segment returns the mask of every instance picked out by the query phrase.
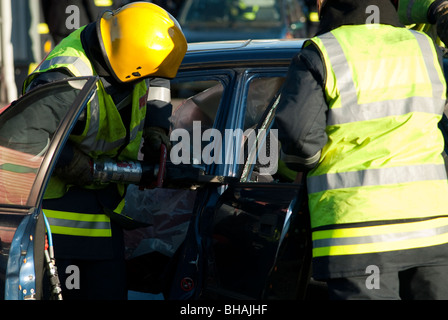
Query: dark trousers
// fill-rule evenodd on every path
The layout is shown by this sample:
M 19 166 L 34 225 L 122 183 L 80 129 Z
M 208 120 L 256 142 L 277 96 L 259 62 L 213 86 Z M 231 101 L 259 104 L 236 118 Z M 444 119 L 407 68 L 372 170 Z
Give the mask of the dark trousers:
M 127 299 L 123 230 L 119 225 L 111 221 L 111 227 L 112 237 L 90 237 L 53 234 L 54 249 L 56 262 L 62 290 L 63 299 L 104 300 Z M 115 208 L 121 197 L 116 196 L 116 189 L 112 184 L 109 188 L 98 190 L 92 190 L 76 187 L 72 187 L 62 198 L 43 201 L 44 211 L 48 209 L 72 212 L 94 214 L 104 214 L 103 207 Z M 76 277 L 75 271 L 79 271 L 79 288 L 70 284 Z M 69 287 L 65 286 L 68 277 Z
M 125 263 L 124 259 L 96 260 L 78 260 L 60 259 L 56 261 L 62 292 L 62 296 L 63 300 L 127 300 L 127 289 Z
M 329 293 L 329 298 L 333 300 L 448 300 L 448 266 L 427 266 L 412 268 L 404 271 L 383 273 L 379 274 L 379 288 L 370 282 L 371 278 L 370 274 L 355 277 L 331 279 L 327 281 Z

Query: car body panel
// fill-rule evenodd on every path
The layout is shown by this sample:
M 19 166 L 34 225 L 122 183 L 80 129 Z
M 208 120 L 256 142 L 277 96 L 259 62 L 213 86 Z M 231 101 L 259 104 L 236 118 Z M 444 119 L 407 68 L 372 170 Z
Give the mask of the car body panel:
M 262 65 L 260 66 L 285 64 L 289 65 L 292 57 L 299 52 L 304 43 L 303 39 L 288 40 L 268 39 L 263 40 L 225 41 L 213 43 L 192 43 L 188 44 L 188 52 L 183 61 L 181 66 L 180 71 L 193 67 L 197 69 L 206 69 L 211 68 L 215 65 L 225 67 L 230 64 L 234 68 L 239 64 L 245 67 L 252 65 Z

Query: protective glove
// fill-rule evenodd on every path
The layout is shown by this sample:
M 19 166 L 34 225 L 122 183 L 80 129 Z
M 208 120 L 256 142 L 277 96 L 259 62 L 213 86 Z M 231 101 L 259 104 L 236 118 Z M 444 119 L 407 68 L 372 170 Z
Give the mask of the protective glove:
M 435 1 L 431 6 L 428 12 L 428 20 L 436 24 L 437 32 L 439 37 L 446 46 L 448 46 L 448 1 Z
M 144 140 L 143 145 L 141 151 L 144 156 L 144 160 L 151 163 L 158 163 L 160 158 L 160 154 L 161 144 L 164 144 L 167 148 L 168 154 L 171 148 L 171 143 L 169 138 L 166 132 L 163 128 L 157 127 L 149 127 L 144 129 L 143 136 Z
M 73 156 L 71 161 L 67 165 L 60 167 L 56 167 L 55 174 L 64 181 L 69 184 L 81 186 L 88 185 L 93 183 L 93 179 L 92 166 L 91 158 L 77 148 L 73 148 Z

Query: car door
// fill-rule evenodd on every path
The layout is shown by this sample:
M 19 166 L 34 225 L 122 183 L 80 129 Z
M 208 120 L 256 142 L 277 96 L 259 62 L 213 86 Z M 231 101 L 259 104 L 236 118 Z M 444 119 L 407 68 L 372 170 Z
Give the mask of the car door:
M 150 226 L 134 230 L 125 230 L 125 242 L 128 271 L 128 286 L 130 290 L 157 293 L 163 291 L 163 276 L 168 268 L 173 256 L 183 242 L 190 223 L 195 201 L 198 197 L 199 190 L 194 190 L 180 187 L 178 183 L 159 188 L 140 190 L 139 186 L 129 185 L 126 197 L 126 205 L 124 211 L 130 211 L 137 220 L 145 222 Z M 215 126 L 221 119 L 216 115 L 228 112 L 223 106 L 230 104 L 234 85 L 235 74 L 231 69 L 203 70 L 194 69 L 181 71 L 171 82 L 171 100 L 173 108 L 173 112 L 170 119 L 172 147 L 169 160 L 180 165 L 192 165 L 204 167 L 207 172 L 211 172 L 213 164 L 208 165 L 202 162 L 201 152 L 197 152 L 189 139 L 198 136 L 201 144 L 201 138 L 206 131 Z M 161 267 L 148 268 L 148 264 Z M 183 145 L 187 146 L 187 150 L 182 150 Z
M 42 86 L 23 96 L 9 106 L 0 116 L 0 289 L 1 297 L 8 300 L 25 300 L 42 298 L 44 265 L 45 239 L 51 244 L 51 230 L 45 227 L 45 219 L 42 213 L 41 205 L 44 192 L 50 176 L 61 150 L 76 121 L 81 114 L 96 87 L 97 77 L 86 77 L 82 78 L 73 78 Z M 53 99 L 63 95 L 73 97 L 73 103 L 55 105 Z
M 184 245 L 178 253 L 177 268 L 168 295 L 169 299 L 216 299 L 220 298 L 243 299 L 292 299 L 304 296 L 309 272 L 309 231 L 307 219 L 305 185 L 299 180 L 295 183 L 279 181 L 276 170 L 272 170 L 271 165 L 274 161 L 277 169 L 278 152 L 275 148 L 275 133 L 271 128 L 276 105 L 274 97 L 284 79 L 284 70 L 254 69 L 239 73 L 239 83 L 240 93 L 236 95 L 224 128 L 244 128 L 240 148 L 236 142 L 231 149 L 226 146 L 225 162 L 215 171 L 230 176 L 239 176 L 240 182 L 221 187 L 208 187 L 198 190 L 196 205 Z M 236 159 L 244 159 L 240 164 Z M 235 161 L 229 161 L 229 155 Z

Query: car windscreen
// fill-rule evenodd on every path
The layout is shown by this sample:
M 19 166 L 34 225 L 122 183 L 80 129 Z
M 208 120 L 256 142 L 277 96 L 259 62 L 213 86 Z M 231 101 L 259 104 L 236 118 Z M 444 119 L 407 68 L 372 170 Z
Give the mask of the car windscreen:
M 29 203 L 29 199 L 45 157 L 61 124 L 75 105 L 74 102 L 79 100 L 79 94 L 90 78 L 83 78 L 73 79 L 42 86 L 28 93 L 12 103 L 0 116 L 0 205 L 24 206 Z
M 280 25 L 283 18 L 279 1 L 275 0 L 241 0 L 237 1 L 233 0 L 192 0 L 186 2 L 179 16 L 179 22 L 183 27 L 194 28 L 204 27 L 235 28 L 241 28 L 245 27 L 256 28 L 256 27 L 263 28 L 276 26 Z

